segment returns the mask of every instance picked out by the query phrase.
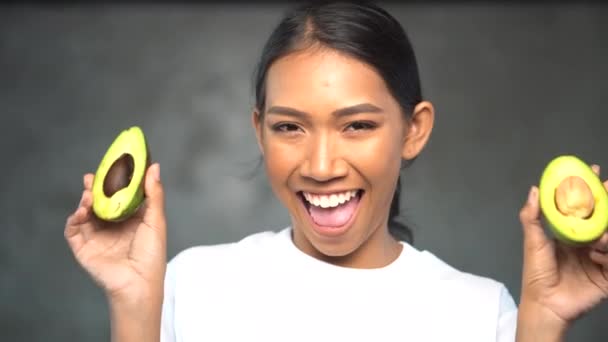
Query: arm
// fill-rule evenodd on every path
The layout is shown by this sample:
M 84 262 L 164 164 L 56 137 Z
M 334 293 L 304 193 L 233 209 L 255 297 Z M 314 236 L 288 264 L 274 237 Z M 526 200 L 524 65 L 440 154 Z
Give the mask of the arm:
M 96 218 L 92 211 L 93 196 L 92 192 L 93 174 L 87 174 L 84 178 L 84 189 L 80 204 L 74 213 L 67 218 L 64 235 L 77 261 L 89 274 L 98 286 L 104 290 L 109 306 L 113 341 L 148 341 L 152 342 L 160 340 L 160 325 L 163 300 L 163 283 L 166 265 L 166 221 L 164 211 L 164 192 L 160 178 L 160 170 L 158 164 L 154 164 L 148 168 L 145 180 L 145 203 L 140 210 L 129 218 L 119 222 L 105 222 Z
M 568 325 L 553 313 L 548 310 L 537 305 L 530 301 L 523 300 L 519 306 L 517 322 L 516 339 L 517 342 L 536 342 L 534 341 L 553 342 L 564 341 Z
M 546 235 L 542 226 L 537 187 L 532 187 L 527 202 L 519 213 L 524 234 L 521 302 L 517 319 L 516 342 L 537 341 L 563 341 L 570 324 L 608 297 L 608 258 L 604 259 L 597 252 L 608 248 L 608 231 L 594 245 L 582 246 L 574 246 L 563 243 Z M 599 166 L 593 166 L 593 171 L 599 175 Z M 608 190 L 608 182 L 604 183 Z
M 150 293 L 136 300 L 132 300 L 128 302 L 110 298 L 109 303 L 111 326 L 111 341 L 117 342 L 156 341 L 160 341 L 160 335 L 161 315 L 163 296 L 162 291 L 150 291 Z

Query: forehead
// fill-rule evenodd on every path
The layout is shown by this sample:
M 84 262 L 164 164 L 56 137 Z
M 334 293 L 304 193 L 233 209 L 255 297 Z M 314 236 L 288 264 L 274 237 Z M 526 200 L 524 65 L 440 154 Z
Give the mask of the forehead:
M 292 53 L 277 60 L 268 71 L 267 80 L 267 100 L 268 106 L 277 105 L 294 105 L 309 106 L 313 103 L 317 105 L 342 106 L 354 101 L 365 101 L 381 103 L 392 99 L 384 81 L 374 68 L 364 62 L 331 49 L 316 48 Z

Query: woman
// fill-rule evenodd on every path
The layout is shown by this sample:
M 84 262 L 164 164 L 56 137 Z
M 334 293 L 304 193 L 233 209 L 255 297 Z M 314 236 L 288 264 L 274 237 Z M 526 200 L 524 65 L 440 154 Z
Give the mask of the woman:
M 145 182 L 146 204 L 136 215 L 123 223 L 110 225 L 97 221 L 91 214 L 91 173 L 84 176 L 84 189 L 79 208 L 66 220 L 65 239 L 79 262 L 106 293 L 110 307 L 113 338 L 118 341 L 213 341 L 374 340 L 559 341 L 573 321 L 608 296 L 608 232 L 590 248 L 572 249 L 547 239 L 539 222 L 538 189 L 533 186 L 519 215 L 525 235 L 521 299 L 518 308 L 502 283 L 456 270 L 429 253 L 418 251 L 409 244 L 410 231 L 395 220 L 399 207 L 399 177 L 402 164 L 412 163 L 425 145 L 433 128 L 434 106 L 422 97 L 414 52 L 400 24 L 382 9 L 370 4 L 327 3 L 300 7 L 286 15 L 267 41 L 258 67 L 256 82 L 256 105 L 251 119 L 272 189 L 291 214 L 291 226 L 278 232 L 259 232 L 232 244 L 192 247 L 180 253 L 166 266 L 166 223 L 163 191 L 158 163 L 148 169 Z

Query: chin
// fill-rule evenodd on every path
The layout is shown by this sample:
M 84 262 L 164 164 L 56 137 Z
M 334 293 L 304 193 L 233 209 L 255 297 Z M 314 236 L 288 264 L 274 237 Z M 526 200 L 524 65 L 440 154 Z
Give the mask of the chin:
M 343 257 L 347 256 L 351 254 L 359 248 L 361 244 L 356 243 L 352 241 L 344 241 L 340 243 L 335 243 L 329 244 L 322 242 L 316 242 L 311 241 L 316 250 L 320 253 L 328 257 L 337 258 Z
M 308 225 L 298 225 L 302 231 L 303 237 L 314 251 L 322 257 L 335 258 L 345 257 L 350 255 L 362 246 L 365 242 L 366 233 L 358 229 L 357 224 L 352 227 L 345 233 L 338 236 L 330 237 L 321 235 L 312 227 Z

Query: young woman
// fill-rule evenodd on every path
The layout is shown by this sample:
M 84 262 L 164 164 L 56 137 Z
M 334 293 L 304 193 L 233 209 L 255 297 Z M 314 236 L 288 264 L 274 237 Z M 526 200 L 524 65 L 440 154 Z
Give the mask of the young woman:
M 426 251 L 418 251 L 409 243 L 410 231 L 395 220 L 399 207 L 399 178 L 402 165 L 413 162 L 425 145 L 433 128 L 434 106 L 422 97 L 414 52 L 400 24 L 381 8 L 370 4 L 344 2 L 301 6 L 286 15 L 267 41 L 257 70 L 255 107 L 252 122 L 271 187 L 290 213 L 291 225 L 277 232 L 270 231 L 254 234 L 234 243 L 188 248 L 166 264 L 166 221 L 159 165 L 154 163 L 147 171 L 145 182 L 146 203 L 136 215 L 123 223 L 109 225 L 92 217 L 91 173 L 84 176 L 84 189 L 78 209 L 66 220 L 65 237 L 77 260 L 106 293 L 110 307 L 113 339 L 117 341 L 438 341 L 559 341 L 571 323 L 608 296 L 608 233 L 589 248 L 575 249 L 558 244 L 546 237 L 539 222 L 538 189 L 533 186 L 519 215 L 525 235 L 521 299 L 518 308 L 502 283 L 456 270 Z

